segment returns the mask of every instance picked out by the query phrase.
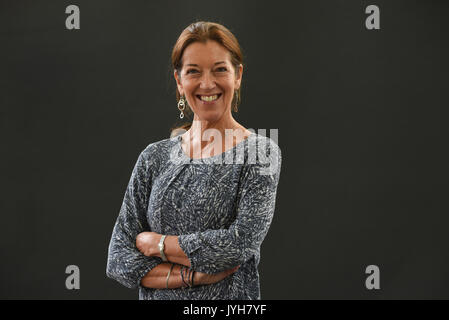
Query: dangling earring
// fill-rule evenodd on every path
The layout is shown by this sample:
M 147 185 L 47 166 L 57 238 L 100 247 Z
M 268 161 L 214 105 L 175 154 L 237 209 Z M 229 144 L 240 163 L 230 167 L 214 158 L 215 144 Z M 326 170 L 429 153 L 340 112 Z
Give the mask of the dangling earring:
M 237 107 L 239 103 L 240 98 L 239 91 L 237 90 L 234 91 L 234 95 L 233 102 L 234 102 L 232 108 L 234 112 L 237 112 Z
M 183 110 L 185 109 L 185 102 L 184 97 L 181 97 L 179 100 L 178 104 L 177 106 L 180 111 L 181 111 L 180 116 L 181 120 L 184 116 Z

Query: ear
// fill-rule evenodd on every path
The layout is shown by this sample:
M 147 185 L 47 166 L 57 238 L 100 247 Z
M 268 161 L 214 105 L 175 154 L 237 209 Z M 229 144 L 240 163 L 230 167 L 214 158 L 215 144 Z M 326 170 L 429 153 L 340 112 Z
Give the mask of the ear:
M 235 83 L 235 89 L 239 89 L 241 84 L 243 70 L 243 66 L 244 65 L 240 64 L 239 63 L 238 70 L 235 71 L 239 71 L 238 72 L 236 76 Z
M 176 69 L 174 72 L 174 76 L 176 81 L 178 90 L 181 96 L 184 95 L 182 83 L 181 85 L 181 78 Z

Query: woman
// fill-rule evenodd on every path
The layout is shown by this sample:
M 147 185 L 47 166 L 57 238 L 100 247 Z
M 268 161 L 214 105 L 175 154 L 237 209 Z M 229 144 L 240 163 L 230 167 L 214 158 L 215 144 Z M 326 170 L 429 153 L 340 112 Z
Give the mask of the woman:
M 248 130 L 234 120 L 230 109 L 237 111 L 243 68 L 241 49 L 234 35 L 222 25 L 209 22 L 195 22 L 182 32 L 173 49 L 172 61 L 177 88 L 178 107 L 182 116 L 190 109 L 194 115 L 193 122 L 180 129 L 189 129 L 182 134 L 150 144 L 141 153 L 134 168 L 110 242 L 107 266 L 107 276 L 130 288 L 139 288 L 139 299 L 261 299 L 258 270 L 260 258 L 260 247 L 272 221 L 281 163 L 281 151 L 275 142 L 271 139 Z

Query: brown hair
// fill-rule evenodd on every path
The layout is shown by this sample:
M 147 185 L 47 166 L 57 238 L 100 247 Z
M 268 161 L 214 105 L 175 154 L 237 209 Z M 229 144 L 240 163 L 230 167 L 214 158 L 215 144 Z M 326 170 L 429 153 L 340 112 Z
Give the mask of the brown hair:
M 237 74 L 239 69 L 239 65 L 243 63 L 243 56 L 241 48 L 236 38 L 227 28 L 220 24 L 212 22 L 203 21 L 199 21 L 191 24 L 183 30 L 175 44 L 172 51 L 171 60 L 173 71 L 176 70 L 180 75 L 182 67 L 182 59 L 183 53 L 187 46 L 194 42 L 200 42 L 204 43 L 210 40 L 216 41 L 230 52 L 231 56 L 231 62 Z M 235 93 L 231 105 L 232 111 L 237 112 L 240 101 L 240 88 L 235 91 Z M 192 123 L 188 122 L 180 126 L 172 128 L 172 133 L 177 130 L 188 130 Z M 192 111 L 186 102 L 186 107 L 183 112 L 189 115 L 193 112 Z M 176 97 L 178 102 L 180 98 L 180 93 L 176 87 Z

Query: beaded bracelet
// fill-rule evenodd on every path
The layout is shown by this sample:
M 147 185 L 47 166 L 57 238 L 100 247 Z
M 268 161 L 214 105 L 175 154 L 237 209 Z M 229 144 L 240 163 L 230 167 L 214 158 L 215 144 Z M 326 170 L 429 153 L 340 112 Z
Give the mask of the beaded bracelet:
M 188 287 L 193 287 L 194 285 L 194 279 L 193 281 L 195 271 L 194 270 L 190 268 L 185 266 L 181 266 L 180 273 L 182 281 L 183 285 L 184 284 L 183 288 Z

